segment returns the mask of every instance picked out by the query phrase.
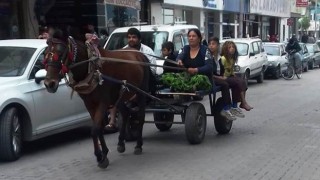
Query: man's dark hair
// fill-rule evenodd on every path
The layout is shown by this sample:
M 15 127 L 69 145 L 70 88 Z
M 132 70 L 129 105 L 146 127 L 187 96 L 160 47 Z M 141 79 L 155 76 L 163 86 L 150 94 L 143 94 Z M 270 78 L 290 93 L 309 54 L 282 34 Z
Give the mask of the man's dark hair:
M 174 51 L 174 44 L 170 41 L 166 42 L 165 41 L 162 45 L 162 49 L 166 49 L 170 51 L 170 49 L 172 54 Z
M 212 42 L 213 41 L 217 43 L 217 44 L 221 44 L 219 42 L 219 38 L 217 37 L 210 37 L 208 41 L 208 43 Z
M 136 28 L 130 28 L 127 32 L 127 36 L 130 35 L 135 35 L 139 38 L 137 39 L 141 39 L 141 35 L 139 30 Z

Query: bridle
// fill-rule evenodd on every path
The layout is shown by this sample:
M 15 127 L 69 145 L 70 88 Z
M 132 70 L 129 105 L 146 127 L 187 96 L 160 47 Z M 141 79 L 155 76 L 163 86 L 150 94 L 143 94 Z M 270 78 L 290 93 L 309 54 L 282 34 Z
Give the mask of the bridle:
M 68 39 L 68 43 L 56 38 L 49 38 L 47 41 L 48 47 L 46 55 L 43 63 L 44 63 L 46 70 L 50 67 L 54 67 L 54 68 L 59 70 L 59 76 L 60 78 L 65 77 L 65 76 L 69 71 L 68 65 L 75 63 L 77 54 L 77 47 L 76 43 L 72 37 L 70 36 Z

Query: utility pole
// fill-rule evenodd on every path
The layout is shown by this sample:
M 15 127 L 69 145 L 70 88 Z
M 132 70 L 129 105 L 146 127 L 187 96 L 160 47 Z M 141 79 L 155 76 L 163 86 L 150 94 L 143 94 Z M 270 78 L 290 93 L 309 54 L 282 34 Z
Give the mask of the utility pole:
M 243 13 L 244 9 L 244 5 L 243 0 L 239 0 L 240 13 L 239 18 L 239 32 L 238 37 L 241 38 L 243 37 L 243 18 L 244 20 L 243 15 L 244 17 Z

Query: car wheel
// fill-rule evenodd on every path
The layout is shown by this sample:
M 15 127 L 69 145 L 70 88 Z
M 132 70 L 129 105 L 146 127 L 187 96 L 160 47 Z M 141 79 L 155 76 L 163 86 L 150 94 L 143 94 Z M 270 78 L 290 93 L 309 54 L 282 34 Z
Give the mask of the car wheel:
M 280 66 L 278 66 L 275 71 L 273 76 L 274 78 L 275 79 L 279 79 L 281 74 L 281 70 Z
M 246 71 L 244 75 L 243 79 L 245 82 L 246 86 L 248 86 L 248 82 L 250 77 L 250 75 L 249 71 Z
M 22 148 L 22 129 L 21 120 L 18 112 L 18 108 L 12 107 L 3 112 L 0 117 L 0 159 L 3 160 L 8 161 L 12 161 L 16 160 L 21 156 Z
M 307 72 L 309 69 L 308 63 L 304 68 L 304 72 Z
M 314 69 L 315 61 L 316 60 L 312 60 L 312 61 L 309 65 L 309 69 L 312 69 L 310 70 Z
M 264 77 L 264 69 L 262 69 L 262 72 L 261 70 L 260 74 L 257 78 L 257 83 L 263 83 Z

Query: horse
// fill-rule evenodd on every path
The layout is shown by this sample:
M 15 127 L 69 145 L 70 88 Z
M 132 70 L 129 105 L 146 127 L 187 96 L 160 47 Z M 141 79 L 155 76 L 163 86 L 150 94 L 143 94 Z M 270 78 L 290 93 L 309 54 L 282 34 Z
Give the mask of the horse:
M 58 28 L 51 28 L 50 38 L 47 41 L 48 47 L 45 53 L 45 58 L 44 63 L 46 66 L 47 73 L 44 80 L 45 87 L 49 93 L 55 93 L 58 89 L 59 82 L 67 72 L 76 84 L 87 79 L 97 79 L 95 85 L 88 85 L 89 91 L 84 91 L 78 90 L 78 94 L 84 102 L 85 106 L 89 113 L 93 123 L 91 131 L 96 159 L 100 168 L 105 168 L 109 165 L 109 161 L 107 157 L 109 150 L 106 144 L 103 134 L 105 113 L 108 107 L 116 104 L 119 112 L 122 116 L 123 122 L 120 127 L 117 147 L 117 151 L 121 153 L 125 152 L 125 129 L 128 122 L 129 116 L 134 117 L 134 122 L 137 132 L 136 136 L 137 140 L 136 145 L 134 150 L 134 154 L 141 154 L 143 142 L 142 133 L 145 117 L 146 95 L 142 93 L 137 93 L 133 90 L 129 90 L 113 80 L 129 83 L 135 86 L 143 91 L 148 92 L 149 86 L 150 68 L 142 64 L 149 62 L 146 56 L 138 51 L 110 51 L 99 48 L 100 56 L 105 58 L 123 59 L 134 63 L 123 63 L 105 60 L 105 61 L 100 60 L 94 61 L 88 60 L 89 51 L 86 43 L 85 32 L 75 28 L 64 29 L 60 27 Z M 135 96 L 137 100 L 138 112 L 130 112 L 130 109 L 124 104 Z M 102 79 L 102 77 L 109 77 L 109 79 Z M 77 91 L 74 85 L 73 90 Z

